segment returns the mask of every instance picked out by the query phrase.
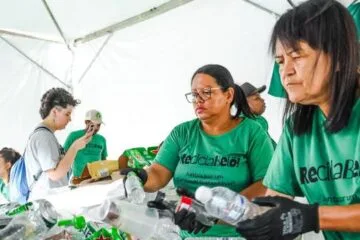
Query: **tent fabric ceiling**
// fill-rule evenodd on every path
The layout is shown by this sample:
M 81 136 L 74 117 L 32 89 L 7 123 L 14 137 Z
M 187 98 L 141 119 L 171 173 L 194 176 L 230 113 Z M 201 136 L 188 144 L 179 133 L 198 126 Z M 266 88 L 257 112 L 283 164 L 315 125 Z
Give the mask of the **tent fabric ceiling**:
M 67 39 L 73 39 L 92 32 L 107 26 L 121 21 L 149 10 L 162 4 L 169 0 L 124 0 L 120 1 L 116 0 L 82 0 L 70 1 L 47 0 L 46 2 Z M 10 30 L 15 30 L 19 32 L 31 34 L 47 39 L 51 39 L 59 41 L 63 40 L 55 26 L 44 5 L 44 1 L 36 0 L 26 0 L 28 1 L 16 0 L 10 1 L 4 0 L 0 0 L 0 29 Z M 35 22 L 38 24 L 33 24 Z
M 287 10 L 292 8 L 292 7 L 287 0 L 249 0 L 252 2 L 258 4 L 263 7 L 277 14 L 281 14 L 285 12 Z M 337 0 L 346 6 L 348 6 L 354 0 Z M 304 2 L 304 0 L 292 0 L 291 2 L 295 5 L 297 5 L 302 2 Z
M 0 0 L 0 29 L 15 32 L 34 35 L 46 39 L 63 42 L 63 38 L 57 29 L 48 12 L 45 6 L 47 4 L 64 35 L 67 42 L 103 28 L 123 21 L 129 18 L 155 8 L 169 1 L 170 0 L 124 0 L 120 1 L 116 0 L 78 0 L 74 1 L 42 0 L 29 0 L 25 1 L 19 0 L 14 0 L 10 1 L 4 0 Z M 254 3 L 278 14 L 282 13 L 291 7 L 287 0 L 273 0 L 269 1 L 259 0 L 245 0 Z M 347 6 L 353 0 L 338 0 Z M 295 5 L 303 2 L 299 0 L 291 0 Z
M 183 94 L 189 90 L 189 79 L 194 71 L 202 65 L 209 63 L 218 63 L 227 67 L 237 82 L 250 81 L 255 85 L 266 84 L 272 69 L 272 61 L 267 52 L 269 35 L 276 18 L 244 0 L 196 0 L 158 16 L 109 35 L 81 44 L 70 51 L 65 44 L 56 43 L 2 34 L 3 29 L 20 32 L 64 42 L 44 5 L 46 1 L 68 41 L 121 21 L 170 1 L 160 0 L 77 0 L 71 1 L 45 0 L 12 1 L 0 0 L 0 51 L 2 55 L 0 67 L 2 74 L 2 95 L 0 99 L 0 107 L 4 114 L 0 121 L 0 126 L 5 126 L 0 139 L 0 147 L 10 146 L 22 151 L 29 133 L 40 120 L 38 112 L 40 96 L 49 88 L 64 85 L 49 75 L 48 71 L 65 83 L 71 85 L 69 89 L 83 102 L 73 114 L 73 120 L 65 131 L 59 131 L 60 143 L 64 140 L 69 131 L 83 127 L 82 115 L 89 108 L 99 108 L 103 113 L 107 124 L 101 131 L 108 139 L 110 156 L 118 156 L 124 148 L 153 145 L 159 143 L 177 123 L 188 120 L 194 117 L 191 106 L 186 103 Z M 281 132 L 281 112 L 279 100 L 265 97 L 270 111 L 264 112 L 269 121 L 270 132 L 276 140 Z M 286 0 L 251 0 L 267 8 L 279 13 L 290 7 Z M 34 61 L 29 61 L 26 56 Z M 35 62 L 43 68 L 38 67 Z

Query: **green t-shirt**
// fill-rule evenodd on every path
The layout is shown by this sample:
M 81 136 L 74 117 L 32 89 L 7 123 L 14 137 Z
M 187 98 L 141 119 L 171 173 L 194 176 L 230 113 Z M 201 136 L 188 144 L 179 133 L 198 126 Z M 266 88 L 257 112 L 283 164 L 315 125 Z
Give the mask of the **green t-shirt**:
M 245 118 L 240 124 L 228 132 L 221 135 L 213 136 L 209 135 L 202 130 L 198 119 L 186 122 L 175 127 L 166 139 L 160 149 L 155 159 L 156 163 L 160 164 L 170 170 L 173 174 L 174 186 L 184 188 L 193 193 L 200 186 L 209 186 L 207 187 L 224 186 L 238 193 L 253 183 L 262 179 L 266 172 L 273 153 L 273 149 L 270 139 L 264 130 L 253 120 Z M 198 234 L 195 236 L 238 236 L 234 227 L 222 225 L 215 225 L 206 234 Z
M 100 160 L 105 160 L 107 156 L 107 152 L 106 141 L 103 136 L 99 134 L 95 134 L 90 142 L 86 146 L 86 147 L 77 152 L 77 154 L 72 166 L 73 174 L 76 178 L 82 175 L 83 170 L 86 166 L 86 164 L 92 162 Z M 78 130 L 70 133 L 65 142 L 64 148 L 66 152 L 70 147 L 74 141 L 83 136 L 87 132 L 84 130 Z
M 4 199 L 10 200 L 9 195 L 9 190 L 7 184 L 4 183 L 2 179 L 0 179 L 0 193 L 6 198 Z
M 339 132 L 331 134 L 325 131 L 324 126 L 325 117 L 321 111 L 317 109 L 314 115 L 311 132 L 298 136 L 294 135 L 291 130 L 288 122 L 285 127 L 265 178 L 264 185 L 273 190 L 292 196 L 305 196 L 310 203 L 316 203 L 327 206 L 336 205 L 348 205 L 360 202 L 360 100 L 357 100 L 356 104 L 353 108 L 348 125 Z M 352 233 L 323 231 L 326 239 L 360 239 L 360 233 Z
M 253 115 L 255 116 L 251 119 L 253 120 L 259 124 L 265 131 L 268 135 L 270 139 L 274 149 L 276 148 L 277 144 L 272 138 L 268 132 L 268 123 L 266 119 L 260 115 Z M 240 116 L 242 117 L 246 117 L 245 115 L 241 114 Z
M 263 129 L 267 132 L 268 132 L 268 123 L 266 119 L 260 115 L 255 115 L 257 116 L 254 116 L 253 120 L 260 124 Z

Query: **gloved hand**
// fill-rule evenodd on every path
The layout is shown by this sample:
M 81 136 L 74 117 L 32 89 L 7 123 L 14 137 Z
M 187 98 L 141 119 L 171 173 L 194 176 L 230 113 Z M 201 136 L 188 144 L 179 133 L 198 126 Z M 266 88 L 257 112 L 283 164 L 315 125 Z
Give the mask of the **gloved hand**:
M 181 210 L 175 213 L 175 224 L 179 226 L 182 230 L 186 230 L 187 232 L 196 234 L 200 232 L 204 233 L 208 231 L 212 226 L 213 225 L 206 225 L 201 222 L 197 220 L 197 216 L 195 212 L 187 210 L 188 209 L 181 209 Z
M 147 202 L 148 207 L 156 208 L 160 210 L 168 210 L 172 212 L 173 216 L 174 223 L 180 227 L 183 230 L 196 234 L 200 232 L 204 233 L 209 230 L 214 223 L 216 219 L 205 219 L 212 224 L 204 224 L 197 219 L 201 219 L 204 220 L 205 218 L 204 212 L 198 212 L 190 211 L 184 208 L 179 210 L 178 212 L 175 212 L 176 208 L 176 205 L 173 205 L 163 199 L 155 199 L 157 200 Z M 183 189 L 177 189 L 177 194 L 183 194 L 188 197 L 193 195 L 187 191 Z M 195 198 L 191 200 L 196 201 Z
M 176 191 L 178 195 L 187 197 L 192 199 L 192 205 L 193 211 L 185 210 L 187 209 L 182 209 L 177 213 L 176 220 L 178 226 L 183 226 L 182 230 L 186 230 L 190 233 L 196 234 L 200 232 L 204 233 L 208 231 L 212 226 L 218 222 L 219 220 L 207 215 L 205 208 L 203 204 L 196 200 L 194 194 L 184 188 L 177 188 Z M 191 220 L 193 223 L 191 224 Z
M 144 186 L 148 178 L 148 174 L 147 173 L 144 169 L 128 168 L 125 168 L 120 171 L 120 172 L 122 175 L 126 175 L 125 176 L 123 179 L 123 183 L 125 191 L 125 195 L 127 198 L 127 193 L 125 185 L 125 183 L 127 179 L 127 174 L 131 173 L 129 172 L 134 172 L 140 180 Z
M 312 231 L 319 232 L 318 204 L 308 205 L 310 204 L 304 204 L 279 196 L 273 197 L 262 197 L 256 198 L 253 202 L 261 206 L 273 207 L 263 214 L 251 219 L 238 223 L 237 230 L 240 234 L 248 240 L 288 240 L 293 239 L 300 234 Z
M 195 199 L 195 195 L 186 189 L 184 188 L 177 188 L 176 191 L 179 196 L 185 196 L 190 198 Z

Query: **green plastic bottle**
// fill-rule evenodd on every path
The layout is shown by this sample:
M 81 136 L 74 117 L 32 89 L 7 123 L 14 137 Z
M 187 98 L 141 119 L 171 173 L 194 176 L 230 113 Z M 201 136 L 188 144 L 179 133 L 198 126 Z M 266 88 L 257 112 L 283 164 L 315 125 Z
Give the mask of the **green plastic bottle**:
M 75 216 L 71 219 L 67 219 L 59 220 L 57 224 L 58 226 L 62 227 L 62 226 L 66 227 L 69 226 L 73 226 L 74 228 L 79 230 L 85 228 L 86 226 L 86 222 L 84 217 L 82 216 Z
M 33 204 L 32 202 L 29 202 L 14 208 L 6 212 L 5 214 L 9 216 L 14 216 L 28 211 L 32 208 Z

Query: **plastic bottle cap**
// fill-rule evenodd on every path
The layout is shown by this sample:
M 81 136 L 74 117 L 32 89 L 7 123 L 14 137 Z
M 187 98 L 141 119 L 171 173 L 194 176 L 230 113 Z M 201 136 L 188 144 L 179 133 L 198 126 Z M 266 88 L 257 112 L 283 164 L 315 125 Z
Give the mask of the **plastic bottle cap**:
M 201 202 L 204 203 L 206 202 L 212 198 L 212 192 L 210 188 L 204 186 L 200 186 L 196 191 L 195 194 L 195 198 Z

